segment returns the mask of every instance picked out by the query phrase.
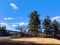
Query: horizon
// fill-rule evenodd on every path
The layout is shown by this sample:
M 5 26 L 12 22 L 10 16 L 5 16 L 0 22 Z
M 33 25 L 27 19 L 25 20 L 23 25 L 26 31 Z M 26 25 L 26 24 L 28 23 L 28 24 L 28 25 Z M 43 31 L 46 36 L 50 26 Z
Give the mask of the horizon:
M 0 25 L 6 25 L 8 30 L 16 30 L 14 29 L 18 26 L 27 26 L 29 21 L 29 17 L 28 16 L 31 12 L 35 10 L 39 12 L 37 13 L 41 16 L 39 16 L 40 20 L 44 21 L 42 20 L 45 19 L 46 16 L 48 15 L 52 21 L 55 19 L 60 23 L 60 5 L 59 7 L 60 3 L 60 0 L 0 0 Z

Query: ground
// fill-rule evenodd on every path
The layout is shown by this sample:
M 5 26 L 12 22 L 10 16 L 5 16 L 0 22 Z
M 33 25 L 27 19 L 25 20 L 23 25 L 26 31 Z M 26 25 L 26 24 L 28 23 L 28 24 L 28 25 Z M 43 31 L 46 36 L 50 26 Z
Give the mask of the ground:
M 30 45 L 38 45 L 36 44 L 44 45 L 49 44 L 51 45 L 56 44 L 54 45 L 60 44 L 60 40 L 52 38 L 4 38 L 6 39 L 1 38 L 0 41 L 0 45 L 25 45 L 23 44 Z

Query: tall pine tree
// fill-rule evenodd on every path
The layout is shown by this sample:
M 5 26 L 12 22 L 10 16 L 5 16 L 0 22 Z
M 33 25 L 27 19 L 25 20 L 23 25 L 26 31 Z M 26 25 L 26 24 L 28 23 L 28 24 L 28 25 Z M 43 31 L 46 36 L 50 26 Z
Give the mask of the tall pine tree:
M 46 17 L 43 22 L 42 24 L 44 29 L 46 29 L 44 31 L 47 37 L 48 34 L 49 36 L 49 31 L 51 30 L 49 30 L 51 26 L 51 21 L 49 16 L 46 16 Z
M 36 36 L 39 31 L 40 26 L 41 22 L 40 23 L 38 12 L 36 11 L 34 11 L 30 13 L 29 18 L 30 18 L 28 28 L 29 26 L 29 31 Z
M 52 26 L 53 24 L 53 27 L 55 34 L 59 33 L 57 32 L 59 29 L 58 30 L 59 26 L 58 28 L 59 24 L 58 26 L 59 23 L 55 20 L 54 19 Z

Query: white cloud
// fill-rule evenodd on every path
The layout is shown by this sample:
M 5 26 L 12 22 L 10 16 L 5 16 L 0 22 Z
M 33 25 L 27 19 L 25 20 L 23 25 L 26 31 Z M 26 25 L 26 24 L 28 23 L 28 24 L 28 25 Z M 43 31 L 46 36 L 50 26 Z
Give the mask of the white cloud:
M 9 27 L 8 23 L 2 22 L 0 22 L 1 27 L 2 26 L 6 25 L 6 28 L 10 28 Z
M 23 17 L 18 17 L 21 19 Z
M 14 24 L 13 23 L 12 27 L 16 27 L 18 25 Z
M 14 18 L 9 18 L 11 17 L 7 18 L 4 18 L 4 20 L 12 20 Z
M 2 22 L 0 22 L 0 25 L 6 25 L 7 26 L 9 24 Z
M 18 24 L 21 26 L 24 25 L 23 21 L 22 23 Z
M 16 28 L 13 28 L 17 25 L 9 24 L 4 22 L 0 22 L 1 27 L 2 26 L 6 25 L 6 29 L 9 30 L 14 30 Z
M 14 9 L 18 9 L 18 6 L 16 4 L 12 3 L 10 3 L 10 6 Z
M 21 26 L 28 25 L 28 23 L 22 22 L 16 22 L 18 23 L 13 23 L 14 25 Z
M 28 25 L 28 23 L 22 22 L 18 24 L 20 25 L 18 26 Z
M 23 22 L 11 23 L 10 24 L 5 22 L 0 22 L 1 27 L 2 26 L 6 25 L 6 29 L 9 30 L 15 30 L 15 27 L 20 26 L 27 26 L 29 24 L 24 22 Z
M 60 20 L 60 16 L 56 16 L 51 19 L 52 21 L 56 19 L 58 22 Z

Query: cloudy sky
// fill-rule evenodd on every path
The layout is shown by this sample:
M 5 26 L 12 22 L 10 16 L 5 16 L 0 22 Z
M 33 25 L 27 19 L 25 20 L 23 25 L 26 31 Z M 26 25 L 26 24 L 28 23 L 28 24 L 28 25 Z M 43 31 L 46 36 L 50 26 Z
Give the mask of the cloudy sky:
M 6 25 L 7 27 L 7 29 L 11 30 L 9 29 L 14 30 L 15 30 L 16 25 L 17 26 L 20 26 L 27 25 L 29 20 L 28 15 L 34 10 L 38 11 L 38 14 L 40 14 L 40 19 L 42 20 L 47 16 L 45 15 L 49 15 L 52 21 L 55 19 L 59 22 L 60 22 L 60 0 L 0 0 L 0 25 Z

